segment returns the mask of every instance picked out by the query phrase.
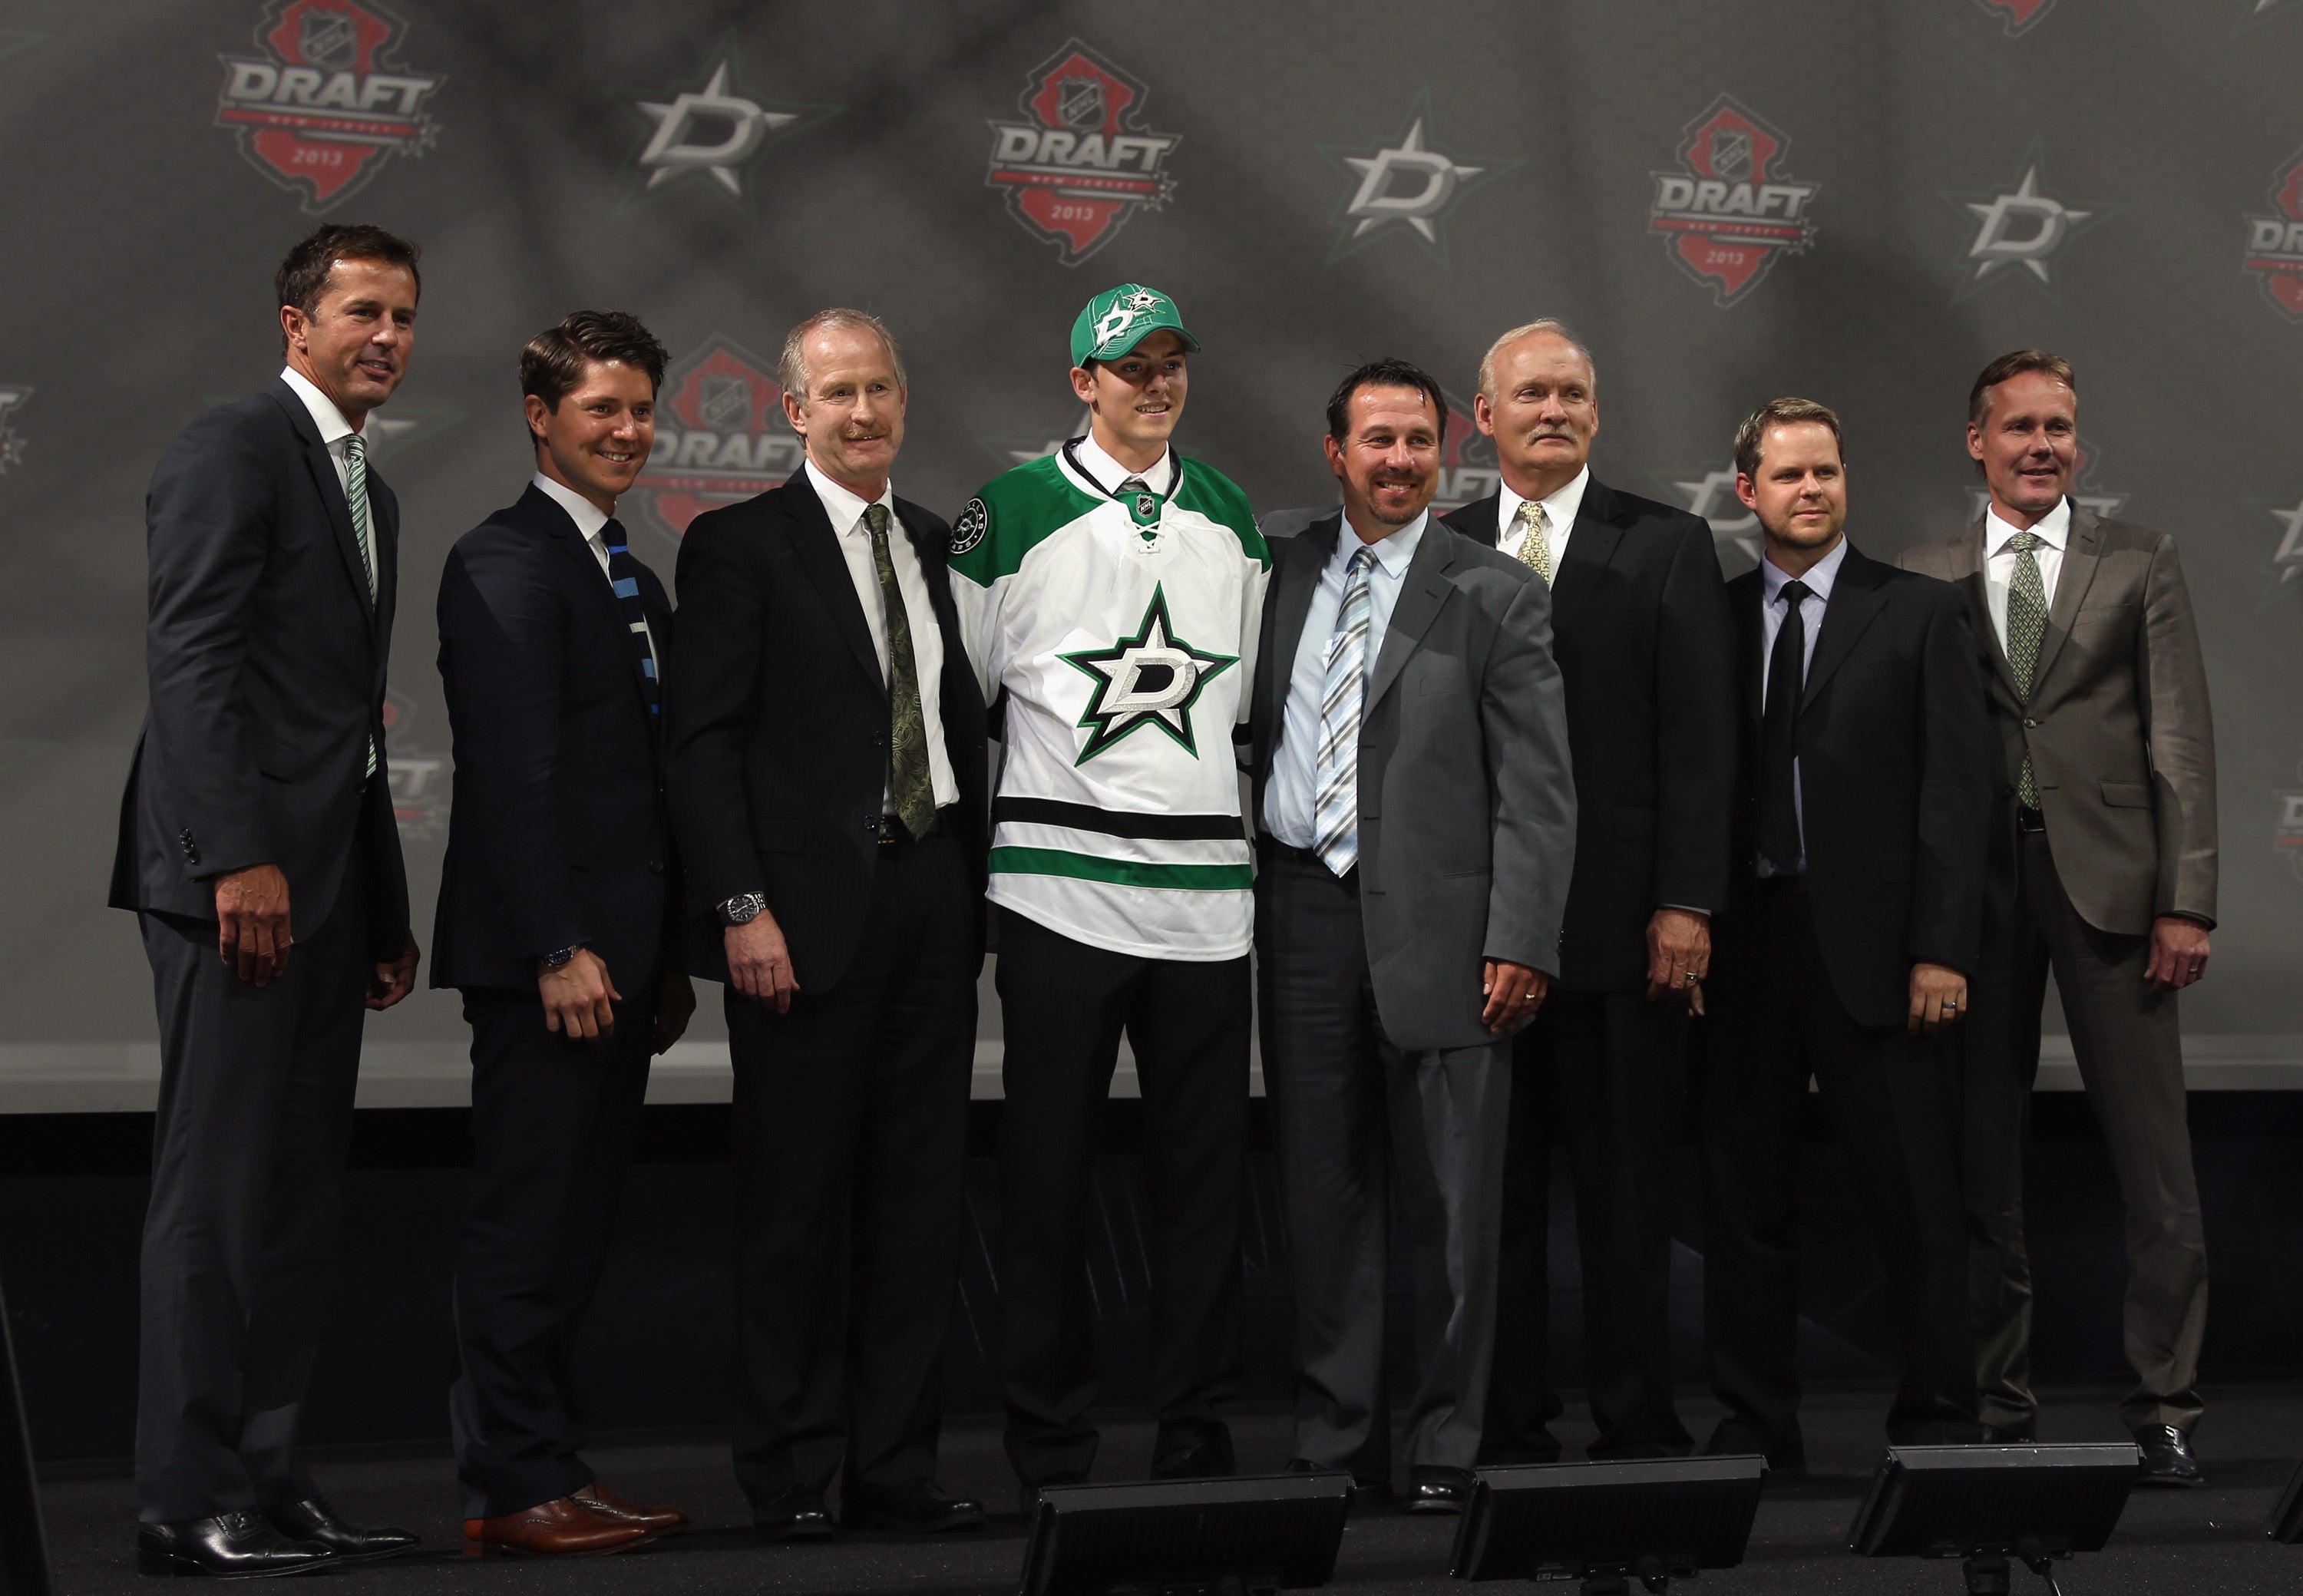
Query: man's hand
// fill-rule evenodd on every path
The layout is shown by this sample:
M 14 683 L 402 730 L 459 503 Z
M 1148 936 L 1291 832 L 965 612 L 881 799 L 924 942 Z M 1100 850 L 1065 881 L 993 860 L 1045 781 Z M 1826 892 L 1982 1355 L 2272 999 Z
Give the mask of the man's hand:
M 1909 982 L 1910 1007 L 1907 1031 L 1912 1034 L 1933 1034 L 1944 1026 L 1957 1022 L 1967 1009 L 1967 978 L 1949 967 L 1921 961 L 1913 964 Z
M 374 963 L 366 1004 L 370 1010 L 384 1010 L 403 1000 L 412 991 L 420 958 L 418 947 L 411 933 L 407 935 L 403 950 L 393 959 Z
M 1548 992 L 1548 976 L 1542 972 L 1506 961 L 1484 961 L 1482 993 L 1487 997 L 1480 1021 L 1493 1033 L 1501 1035 L 1516 1029 L 1533 1017 Z
M 589 1040 L 613 1034 L 615 1021 L 611 1003 L 622 998 L 613 986 L 604 962 L 587 948 L 579 947 L 569 962 L 557 970 L 539 970 L 538 984 L 548 1030 L 564 1034 L 569 1040 Z
M 799 990 L 784 936 L 772 915 L 764 910 L 747 924 L 725 928 L 723 941 L 731 984 L 741 993 L 772 1006 L 779 1014 L 788 1012 L 792 997 Z
M 654 1053 L 660 1055 L 667 1051 L 680 1040 L 696 1008 L 696 999 L 688 976 L 683 970 L 665 971 L 660 1002 L 655 1019 Z
M 1707 975 L 1711 950 L 1708 916 L 1686 909 L 1660 908 L 1652 915 L 1646 932 L 1649 961 L 1646 995 L 1651 1001 L 1670 995 L 1684 1000 L 1696 1013 L 1702 1013 L 1700 984 Z
M 2208 928 L 2185 916 L 2170 915 L 2155 917 L 2151 927 L 2149 955 L 2144 979 L 2155 990 L 2165 992 L 2179 990 L 2198 981 L 2204 974 L 2210 950 Z
M 292 940 L 289 889 L 283 874 L 276 865 L 266 862 L 217 876 L 214 891 L 219 929 L 218 953 L 226 963 L 234 965 L 240 977 L 260 987 L 284 970 Z

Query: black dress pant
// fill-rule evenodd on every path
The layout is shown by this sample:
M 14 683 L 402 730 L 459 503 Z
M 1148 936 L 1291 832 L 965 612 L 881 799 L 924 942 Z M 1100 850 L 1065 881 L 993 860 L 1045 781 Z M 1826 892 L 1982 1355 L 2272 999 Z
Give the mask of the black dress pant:
M 735 1078 L 733 1115 L 738 1208 L 737 1306 L 741 1370 L 732 1443 L 737 1479 L 755 1507 L 795 1484 L 827 1490 L 844 1457 L 847 1480 L 885 1488 L 932 1475 L 940 1429 L 941 1353 L 954 1303 L 965 1206 L 963 1176 L 976 1016 L 976 907 L 959 845 L 940 832 L 920 841 L 881 845 L 861 940 L 848 969 L 829 991 L 797 992 L 785 1014 L 729 988 L 725 999 Z
M 1687 1009 L 1675 997 L 1650 1002 L 1643 991 L 1562 991 L 1555 987 L 1530 1026 L 1515 1040 L 1503 1213 L 1497 1337 L 1482 1456 L 1495 1462 L 1555 1462 L 1561 1446 L 1547 1426 L 1565 1411 L 1549 1363 L 1548 1279 L 1551 1146 L 1555 1127 L 1565 1130 L 1575 1201 L 1583 1285 L 1585 1384 L 1599 1437 L 1587 1450 L 1593 1459 L 1683 1456 L 1693 1444 L 1675 1411 L 1671 1354 L 1670 1281 L 1672 1187 L 1686 1081 Z
M 1798 1191 L 1801 1121 L 1810 1074 L 1832 1119 L 1881 1255 L 1887 1292 L 1903 1328 L 1903 1368 L 1885 1430 L 1897 1444 L 1939 1444 L 1978 1438 L 1958 1152 L 1957 1029 L 1928 1036 L 1856 1023 L 1841 1002 L 1824 967 L 1805 884 L 1797 877 L 1762 881 L 1724 982 L 1715 959 L 1717 1047 L 1705 1069 L 1706 1329 L 1714 1392 L 1728 1411 L 1711 1449 L 1757 1450 L 1782 1467 L 1803 1465 L 1794 1354 L 1798 1315 Z
M 1092 1160 L 1123 1029 L 1134 1052 L 1143 1105 L 1143 1167 L 1152 1212 L 1150 1267 L 1154 1317 L 1149 1406 L 1159 1422 L 1154 1455 L 1227 1432 L 1215 1410 L 1239 1385 L 1240 1208 L 1243 1195 L 1252 1002 L 1248 958 L 1200 963 L 1135 957 L 1088 946 L 1003 908 L 997 973 L 1005 1039 L 1000 1166 L 1000 1271 L 1008 1457 L 1021 1480 L 1034 1484 L 1084 1478 L 1096 1455 L 1100 1435 L 1086 1417 L 1096 1394 L 1092 1308 L 1085 1270 Z
M 257 1505 L 285 1505 L 318 1494 L 297 1449 L 303 1400 L 331 1301 L 342 1195 L 367 991 L 373 970 L 357 851 L 331 913 L 315 933 L 296 942 L 283 973 L 259 988 L 218 957 L 216 924 L 146 914 L 139 923 L 155 983 L 162 1052 L 150 1197 L 142 1238 L 136 1468 L 141 1520 L 169 1524 Z
M 548 1030 L 538 991 L 467 990 L 463 1012 L 472 1029 L 474 1167 L 452 1295 L 460 1372 L 449 1398 L 465 1518 L 498 1517 L 572 1493 L 595 1478 L 578 1455 L 588 1431 L 573 1371 L 574 1343 L 606 1258 L 634 1127 L 643 1108 L 662 985 L 660 971 L 639 980 L 619 975 L 614 1032 L 586 1042 Z

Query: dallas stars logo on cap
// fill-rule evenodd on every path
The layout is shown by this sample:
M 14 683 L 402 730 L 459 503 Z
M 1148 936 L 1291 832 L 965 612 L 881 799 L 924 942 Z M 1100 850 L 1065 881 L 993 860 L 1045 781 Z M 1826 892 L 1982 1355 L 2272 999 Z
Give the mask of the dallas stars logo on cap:
M 1199 352 L 1200 342 L 1184 326 L 1171 298 L 1137 283 L 1124 283 L 1095 296 L 1081 311 L 1072 328 L 1071 350 L 1074 366 L 1081 366 L 1090 359 L 1111 360 L 1132 351 L 1154 332 L 1166 328 L 1177 334 L 1189 352 Z
M 1155 726 L 1194 757 L 1199 756 L 1189 714 L 1207 683 L 1236 663 L 1238 658 L 1200 650 L 1174 635 L 1162 587 L 1157 587 L 1135 637 L 1120 639 L 1109 649 L 1084 651 L 1058 656 L 1099 683 L 1095 693 L 1076 723 L 1090 733 L 1075 763 L 1080 765 L 1145 725 Z

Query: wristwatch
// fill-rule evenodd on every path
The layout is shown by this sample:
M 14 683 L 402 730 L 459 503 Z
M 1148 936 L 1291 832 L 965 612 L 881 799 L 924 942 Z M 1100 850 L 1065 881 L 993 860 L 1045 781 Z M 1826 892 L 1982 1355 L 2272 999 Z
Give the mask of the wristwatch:
M 747 924 L 764 912 L 766 906 L 763 895 L 755 892 L 735 896 L 716 906 L 724 926 L 732 927 Z
M 574 944 L 544 955 L 538 960 L 541 970 L 546 973 L 555 972 L 562 968 L 572 960 L 581 944 Z

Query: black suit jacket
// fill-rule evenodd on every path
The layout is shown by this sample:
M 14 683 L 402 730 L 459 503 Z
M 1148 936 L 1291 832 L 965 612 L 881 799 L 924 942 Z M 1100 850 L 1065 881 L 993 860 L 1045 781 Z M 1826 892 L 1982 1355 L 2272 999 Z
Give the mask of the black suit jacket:
M 1578 815 L 1575 860 L 1560 946 L 1562 987 L 1620 990 L 1643 986 L 1648 968 L 1646 927 L 1656 908 L 1666 904 L 1718 914 L 1727 905 L 1729 818 L 1735 747 L 1732 635 L 1725 588 L 1708 523 L 1682 510 L 1611 489 L 1594 477 L 1588 484 L 1552 587 L 1553 648 L 1564 682 Z M 1444 517 L 1446 524 L 1491 547 L 1498 544 L 1499 494 Z
M 460 538 L 445 563 L 438 599 L 439 662 L 454 739 L 454 799 L 434 937 L 434 986 L 534 989 L 538 958 L 570 944 L 588 945 L 628 998 L 662 965 L 683 966 L 683 904 L 662 793 L 658 728 L 651 723 L 622 607 L 570 516 L 532 484 L 519 501 Z M 671 606 L 658 578 L 642 563 L 638 578 L 662 681 L 674 671 Z
M 677 565 L 682 658 L 666 689 L 668 794 L 698 927 L 690 943 L 695 973 L 725 981 L 725 958 L 714 906 L 743 893 L 762 892 L 785 935 L 803 992 L 828 992 L 848 969 L 867 912 L 889 764 L 889 700 L 862 605 L 827 515 L 803 468 L 779 488 L 696 518 L 684 536 Z M 959 840 L 980 898 L 984 875 L 987 764 L 984 705 L 959 635 L 948 583 L 949 525 L 926 509 L 898 498 L 896 514 L 923 568 L 942 641 L 940 715 L 960 796 L 941 816 Z
M 374 604 L 341 481 L 304 401 L 278 377 L 254 396 L 205 410 L 180 433 L 156 467 L 148 493 L 148 714 L 123 795 L 110 894 L 112 907 L 214 922 L 214 877 L 263 862 L 279 866 L 289 883 L 292 935 L 308 940 L 330 916 L 355 849 L 363 860 L 369 951 L 381 961 L 405 947 L 409 920 L 404 868 L 386 780 L 366 781 L 367 748 L 384 749 L 382 712 L 396 589 L 398 511 L 393 493 L 371 467 L 367 477 L 377 578 Z
M 1874 562 L 1851 545 L 1835 578 L 1807 672 L 1796 736 L 1807 880 L 1827 975 L 1846 1009 L 1860 1025 L 1901 1027 L 1908 1019 L 1910 966 L 1919 960 L 1977 973 L 1995 754 L 1965 597 L 1950 584 Z M 1764 673 L 1763 572 L 1755 570 L 1729 583 L 1741 704 L 1734 856 L 1738 899 L 1747 903 L 1758 882 L 1755 840 Z

